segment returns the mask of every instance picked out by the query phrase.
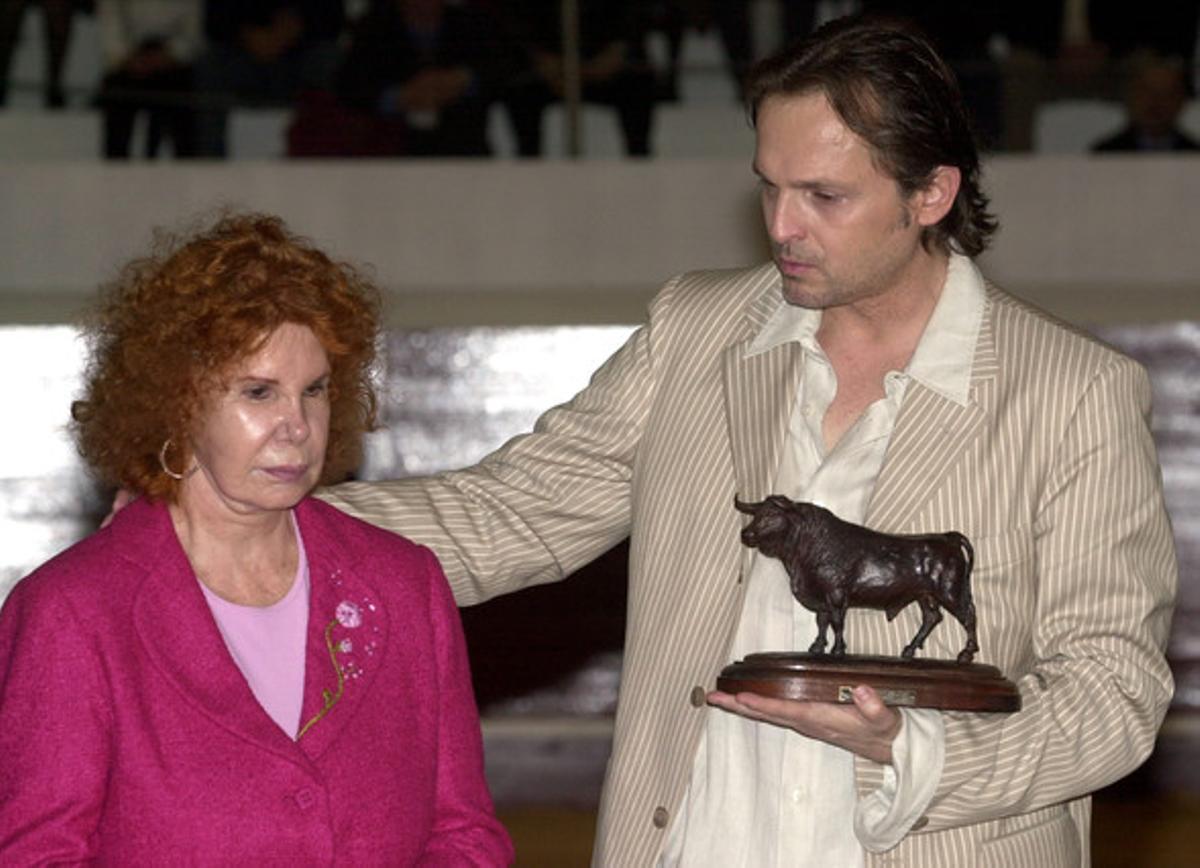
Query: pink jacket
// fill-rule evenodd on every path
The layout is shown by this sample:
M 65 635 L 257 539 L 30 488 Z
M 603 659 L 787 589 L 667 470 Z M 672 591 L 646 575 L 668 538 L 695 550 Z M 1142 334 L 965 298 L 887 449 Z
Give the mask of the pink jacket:
M 109 864 L 502 865 L 512 862 L 512 845 L 495 816 L 484 778 L 479 727 L 458 615 L 438 563 L 429 551 L 309 499 L 296 508 L 312 578 L 302 726 L 313 721 L 297 742 L 285 735 L 260 707 L 225 647 L 163 505 L 138 500 L 122 511 L 110 526 L 67 550 L 18 584 L 0 612 L 0 864 L 24 865 L 92 860 Z

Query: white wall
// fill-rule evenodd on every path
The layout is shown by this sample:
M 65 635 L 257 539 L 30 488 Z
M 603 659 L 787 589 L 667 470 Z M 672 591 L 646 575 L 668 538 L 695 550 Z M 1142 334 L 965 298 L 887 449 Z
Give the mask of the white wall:
M 282 213 L 294 227 L 346 258 L 374 265 L 380 282 L 398 295 L 394 311 L 408 324 L 436 323 L 637 321 L 647 298 L 667 276 L 684 269 L 734 266 L 760 261 L 765 254 L 749 165 L 740 159 L 660 162 L 266 163 L 130 165 L 27 163 L 0 168 L 0 321 L 61 322 L 120 262 L 146 248 L 153 226 L 174 226 L 223 204 Z M 1197 240 L 1196 202 L 1200 202 L 1200 158 L 1108 157 L 1010 157 L 991 160 L 985 177 L 1003 228 L 984 264 L 993 279 L 1068 316 L 1089 321 L 1200 319 L 1200 245 Z

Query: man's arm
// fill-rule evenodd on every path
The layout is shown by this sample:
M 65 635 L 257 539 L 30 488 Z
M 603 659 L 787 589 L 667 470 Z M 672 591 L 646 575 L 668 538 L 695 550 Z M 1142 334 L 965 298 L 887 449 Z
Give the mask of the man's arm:
M 350 483 L 321 491 L 319 496 L 350 514 L 429 546 L 437 553 L 460 605 L 471 604 L 530 585 L 560 580 L 627 536 L 630 522 L 630 489 L 635 455 L 645 419 L 654 396 L 652 325 L 637 331 L 594 375 L 588 387 L 566 404 L 551 409 L 539 419 L 533 431 L 512 440 L 471 468 L 430 477 L 372 483 Z
M 1172 678 L 1164 656 L 1177 577 L 1172 536 L 1162 497 L 1160 473 L 1148 425 L 1150 386 L 1141 367 L 1121 358 L 1096 374 L 1068 420 L 1038 502 L 1031 556 L 1023 563 L 1006 564 L 1005 571 L 1036 570 L 1036 603 L 1029 672 L 1017 681 L 1023 710 L 1010 715 L 944 713 L 946 746 L 944 772 L 927 814 L 929 831 L 1031 811 L 1097 790 L 1135 769 L 1149 755 L 1172 693 Z

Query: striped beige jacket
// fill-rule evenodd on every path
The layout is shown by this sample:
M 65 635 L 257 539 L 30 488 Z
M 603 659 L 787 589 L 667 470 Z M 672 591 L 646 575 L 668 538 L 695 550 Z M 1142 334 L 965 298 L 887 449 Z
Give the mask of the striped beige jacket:
M 946 713 L 946 764 L 929 812 L 894 850 L 868 856 L 869 865 L 1073 866 L 1088 863 L 1089 793 L 1129 772 L 1147 756 L 1173 692 L 1163 652 L 1177 577 L 1173 547 L 1148 420 L 1150 389 L 1139 365 L 990 287 L 966 407 L 911 382 L 868 513 L 867 524 L 893 533 L 958 529 L 973 539 L 981 661 L 995 664 L 1019 684 L 1024 709 L 1013 715 Z M 782 299 L 774 266 L 693 274 L 674 278 L 653 302 L 648 320 L 569 403 L 546 412 L 532 432 L 511 441 L 475 467 L 427 479 L 345 485 L 328 495 L 332 503 L 435 548 L 462 604 L 565 576 L 628 534 L 632 535 L 627 636 L 613 748 L 600 812 L 594 862 L 607 866 L 653 866 L 683 792 L 705 714 L 703 694 L 724 664 L 742 599 L 749 552 L 741 546 L 733 499 L 767 496 L 801 373 L 800 349 L 794 343 L 746 357 L 746 347 Z M 878 612 L 852 611 L 846 631 L 854 652 L 896 654 L 918 626 L 912 606 L 890 623 Z M 929 656 L 954 657 L 964 641 L 960 628 L 947 619 L 926 644 Z M 857 764 L 860 790 L 874 788 L 883 770 L 864 759 Z

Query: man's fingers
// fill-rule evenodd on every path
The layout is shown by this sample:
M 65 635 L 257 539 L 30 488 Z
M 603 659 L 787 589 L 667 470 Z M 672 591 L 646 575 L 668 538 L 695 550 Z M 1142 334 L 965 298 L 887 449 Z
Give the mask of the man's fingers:
M 707 697 L 710 704 L 746 718 L 790 728 L 801 734 L 836 745 L 878 762 L 891 762 L 891 743 L 900 731 L 902 719 L 897 711 L 885 705 L 877 692 L 868 687 L 857 687 L 853 693 L 853 703 L 840 703 L 797 701 L 767 697 L 751 693 L 730 694 L 718 691 L 711 692 Z
M 118 489 L 114 497 L 113 502 L 109 512 L 102 521 L 100 527 L 106 527 L 113 519 L 117 513 L 135 499 L 137 495 L 133 492 L 124 488 Z

